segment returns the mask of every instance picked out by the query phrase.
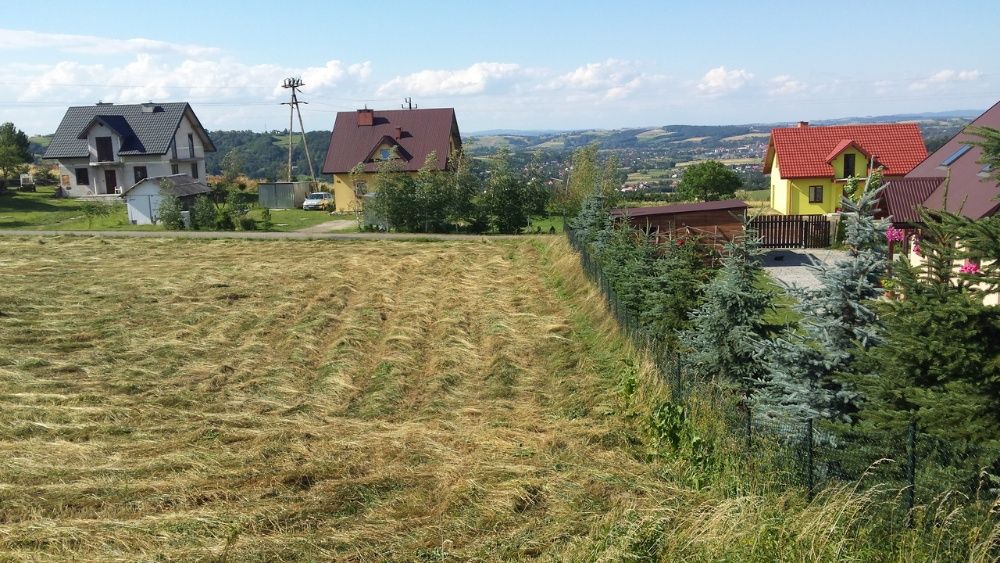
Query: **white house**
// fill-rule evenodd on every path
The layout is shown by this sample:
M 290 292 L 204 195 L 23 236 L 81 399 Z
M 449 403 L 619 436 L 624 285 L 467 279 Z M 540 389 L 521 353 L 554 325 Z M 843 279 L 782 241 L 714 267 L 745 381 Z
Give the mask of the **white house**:
M 102 103 L 92 106 L 69 107 L 43 157 L 58 160 L 60 185 L 68 196 L 75 197 L 122 193 L 125 187 L 133 185 L 147 178 L 186 174 L 197 180 L 205 177 L 205 154 L 217 150 L 188 102 L 120 105 Z
M 123 192 L 120 196 L 125 200 L 129 222 L 133 224 L 155 224 L 158 220 L 158 211 L 161 203 L 165 197 L 171 196 L 180 198 L 186 209 L 190 207 L 191 201 L 199 195 L 211 193 L 211 188 L 187 174 L 179 174 L 163 177 L 144 178 Z

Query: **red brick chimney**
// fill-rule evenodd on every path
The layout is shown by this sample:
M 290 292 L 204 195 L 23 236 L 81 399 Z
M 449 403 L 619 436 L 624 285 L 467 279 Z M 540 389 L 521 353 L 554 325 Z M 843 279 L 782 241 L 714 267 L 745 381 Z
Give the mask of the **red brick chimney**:
M 357 126 L 374 126 L 374 110 L 365 108 L 357 110 Z
M 798 128 L 802 128 L 810 126 L 808 121 L 799 121 L 797 125 Z
M 403 132 L 401 127 L 396 127 L 395 129 L 395 133 L 394 138 L 397 140 L 401 139 L 402 135 L 402 131 Z

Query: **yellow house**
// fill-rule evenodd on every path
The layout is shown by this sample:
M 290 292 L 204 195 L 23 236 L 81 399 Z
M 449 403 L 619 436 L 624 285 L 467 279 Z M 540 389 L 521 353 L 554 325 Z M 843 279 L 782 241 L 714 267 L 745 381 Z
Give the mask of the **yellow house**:
M 796 215 L 833 213 L 839 209 L 844 186 L 850 177 L 866 177 L 872 165 L 883 168 L 883 175 L 888 178 L 904 176 L 928 155 L 918 126 L 914 123 L 831 126 L 809 126 L 808 122 L 800 122 L 796 127 L 772 129 L 762 171 L 770 175 L 770 206 L 780 214 Z
M 373 193 L 375 175 L 382 162 L 389 159 L 398 159 L 401 173 L 417 173 L 431 153 L 435 153 L 437 167 L 441 170 L 449 168 L 451 155 L 461 150 L 461 140 L 454 108 L 436 108 L 380 111 L 362 109 L 355 112 L 338 112 L 323 168 L 324 173 L 333 175 L 334 198 L 337 211 L 361 211 L 366 195 Z

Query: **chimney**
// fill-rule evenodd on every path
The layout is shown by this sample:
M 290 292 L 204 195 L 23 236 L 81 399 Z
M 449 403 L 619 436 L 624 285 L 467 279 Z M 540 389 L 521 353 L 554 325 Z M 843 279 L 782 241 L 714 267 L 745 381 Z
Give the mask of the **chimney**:
M 357 126 L 374 126 L 374 110 L 365 108 L 357 110 Z
M 403 132 L 401 127 L 396 127 L 395 130 L 395 134 L 394 138 L 397 140 L 401 139 L 402 135 Z
M 807 121 L 799 121 L 797 125 L 798 128 L 804 128 L 809 126 L 809 122 Z

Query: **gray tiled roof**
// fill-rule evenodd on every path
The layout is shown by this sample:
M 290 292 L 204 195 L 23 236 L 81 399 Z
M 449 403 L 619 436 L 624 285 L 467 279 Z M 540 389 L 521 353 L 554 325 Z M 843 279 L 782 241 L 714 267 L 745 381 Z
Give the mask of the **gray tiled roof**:
M 210 193 L 211 189 L 203 183 L 187 174 L 177 174 L 168 176 L 152 177 L 139 182 L 125 190 L 120 197 L 125 197 L 129 192 L 138 186 L 148 181 L 157 181 L 163 190 L 165 186 L 163 181 L 166 180 L 170 183 L 166 184 L 166 188 L 173 196 L 180 197 Z
M 48 159 L 88 157 L 87 140 L 79 138 L 86 128 L 96 120 L 101 120 L 117 131 L 128 130 L 132 135 L 123 135 L 121 155 L 165 154 L 185 112 L 190 111 L 195 127 L 203 138 L 206 152 L 214 152 L 215 148 L 207 134 L 186 102 L 152 104 L 163 111 L 143 112 L 143 106 L 148 104 L 106 104 L 72 107 L 68 109 L 43 157 Z

